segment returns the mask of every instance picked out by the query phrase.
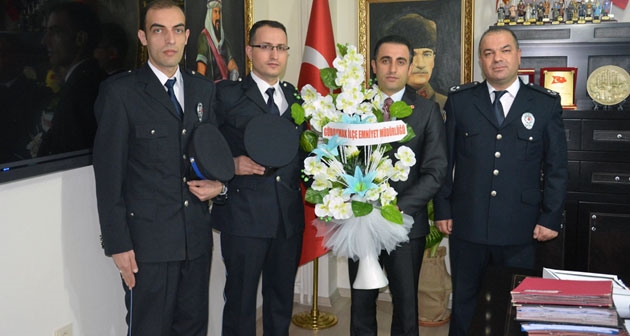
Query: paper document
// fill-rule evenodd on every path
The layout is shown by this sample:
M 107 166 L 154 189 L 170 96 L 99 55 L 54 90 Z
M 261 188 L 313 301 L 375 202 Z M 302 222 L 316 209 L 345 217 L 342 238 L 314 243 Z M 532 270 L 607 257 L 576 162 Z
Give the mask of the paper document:
M 574 271 L 560 270 L 547 268 L 543 268 L 543 278 L 570 280 L 611 280 L 613 284 L 613 298 L 614 304 L 620 317 L 624 319 L 630 318 L 630 291 L 623 281 L 615 275 L 596 273 Z

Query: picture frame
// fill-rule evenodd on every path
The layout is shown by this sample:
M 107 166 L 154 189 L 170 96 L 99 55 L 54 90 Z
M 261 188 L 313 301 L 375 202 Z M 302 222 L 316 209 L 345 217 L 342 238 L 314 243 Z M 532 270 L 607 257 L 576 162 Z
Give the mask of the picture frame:
M 253 0 L 244 0 L 240 1 L 221 1 L 221 29 L 223 29 L 224 39 L 229 45 L 223 50 L 229 50 L 229 55 L 235 61 L 238 71 L 238 76 L 231 79 L 236 80 L 243 77 L 251 70 L 251 65 L 245 54 L 245 47 L 248 43 L 248 34 L 249 30 L 253 24 Z M 207 12 L 207 0 L 187 0 L 185 1 L 179 0 L 183 2 L 183 7 L 186 17 L 187 27 L 190 31 L 190 34 L 184 57 L 184 66 L 191 70 L 197 71 L 198 54 L 200 43 L 205 43 L 207 47 L 207 41 L 199 41 L 202 39 L 206 40 L 211 37 L 208 34 L 205 39 L 201 32 L 203 30 Z M 222 77 L 217 73 L 212 79 L 216 80 L 225 79 L 229 79 L 230 71 L 226 77 Z M 229 69 L 229 61 L 224 62 Z
M 420 15 L 429 20 L 434 21 L 437 28 L 437 49 L 435 53 L 435 63 L 430 82 L 435 91 L 445 95 L 453 85 L 472 81 L 473 61 L 473 0 L 359 0 L 358 17 L 359 44 L 358 51 L 366 58 L 366 75 L 368 80 L 371 75 L 370 63 L 373 44 L 386 32 L 388 25 L 392 25 L 395 21 L 405 15 L 412 13 Z
M 536 72 L 535 68 L 521 68 L 523 69 L 518 69 L 518 76 L 524 84 L 535 83 L 535 72 Z
M 544 67 L 540 69 L 540 85 L 548 89 L 556 92 L 560 95 L 562 108 L 565 110 L 577 110 L 576 99 L 576 91 L 577 71 L 578 71 L 577 67 Z

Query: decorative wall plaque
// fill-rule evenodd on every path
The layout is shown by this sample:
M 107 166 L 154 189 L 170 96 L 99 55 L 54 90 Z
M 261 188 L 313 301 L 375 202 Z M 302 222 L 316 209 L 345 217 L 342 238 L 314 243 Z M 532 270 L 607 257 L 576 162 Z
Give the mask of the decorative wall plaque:
M 593 101 L 604 106 L 612 106 L 623 102 L 630 94 L 630 75 L 623 68 L 612 65 L 606 65 L 595 69 L 587 79 L 587 90 L 588 94 Z

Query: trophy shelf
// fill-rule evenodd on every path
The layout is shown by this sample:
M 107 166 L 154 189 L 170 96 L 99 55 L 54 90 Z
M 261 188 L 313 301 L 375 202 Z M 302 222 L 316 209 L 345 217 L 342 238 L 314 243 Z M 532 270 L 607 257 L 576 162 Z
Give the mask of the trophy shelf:
M 513 31 L 519 40 L 519 45 L 522 51 L 521 62 L 521 68 L 535 68 L 535 83 L 540 84 L 540 68 L 553 67 L 575 67 L 579 69 L 575 88 L 575 98 L 577 110 L 591 110 L 594 105 L 587 92 L 587 79 L 594 70 L 604 65 L 616 65 L 630 72 L 630 23 L 610 22 L 609 23 L 589 24 L 525 26 L 520 25 L 512 26 L 502 26 Z M 623 106 L 624 111 L 630 109 L 630 103 L 627 99 Z M 496 29 L 497 25 L 489 28 Z

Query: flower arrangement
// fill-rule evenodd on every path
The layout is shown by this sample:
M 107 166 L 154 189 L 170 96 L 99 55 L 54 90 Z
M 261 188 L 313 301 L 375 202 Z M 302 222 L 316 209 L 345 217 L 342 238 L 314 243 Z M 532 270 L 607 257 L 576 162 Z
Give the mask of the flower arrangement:
M 355 259 L 370 255 L 378 255 L 382 249 L 390 252 L 399 244 L 408 240 L 407 235 L 414 221 L 411 217 L 403 214 L 397 207 L 397 193 L 389 182 L 407 180 L 410 168 L 416 164 L 415 153 L 405 145 L 398 146 L 394 154 L 392 143 L 396 142 L 405 143 L 415 136 L 413 129 L 401 120 L 413 113 L 413 107 L 401 101 L 393 103 L 388 109 L 393 121 L 384 122 L 382 110 L 383 100 L 377 85 L 365 87 L 364 58 L 354 46 L 337 44 L 338 56 L 333 63 L 334 68 L 321 69 L 320 75 L 325 86 L 335 93 L 322 95 L 310 85 L 305 85 L 300 92 L 303 103 L 292 105 L 292 115 L 297 124 L 307 122 L 310 128 L 301 135 L 300 144 L 302 149 L 312 154 L 304 160 L 305 181 L 310 182 L 305 199 L 315 205 L 315 213 L 319 219 L 315 224 L 318 228 L 318 235 L 324 236 L 324 244 L 337 255 Z

